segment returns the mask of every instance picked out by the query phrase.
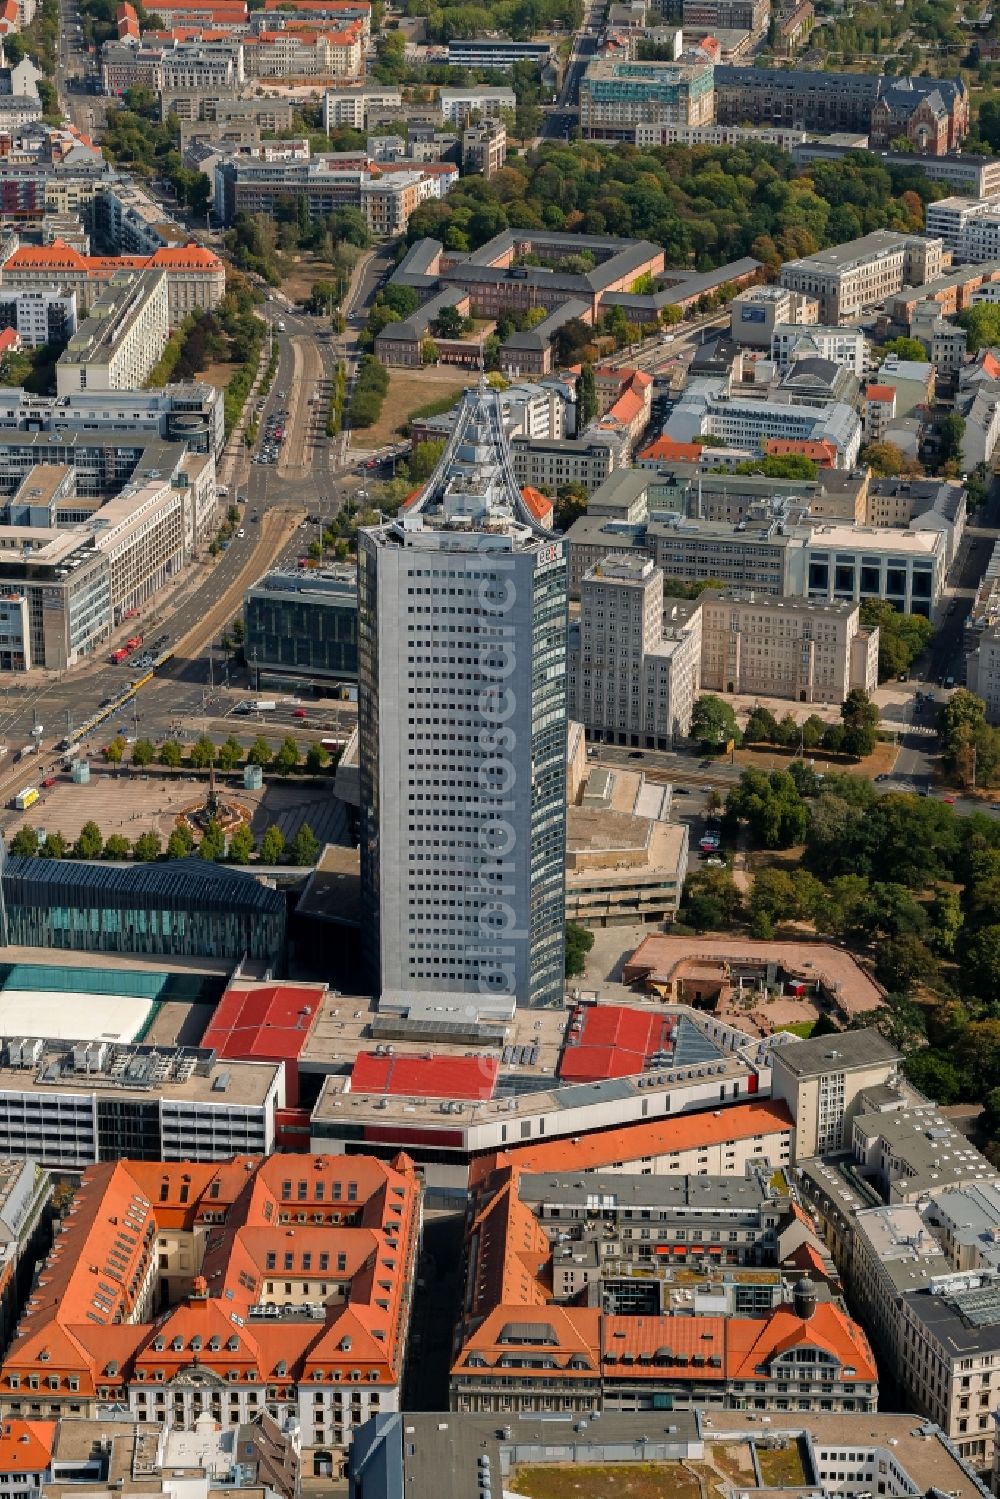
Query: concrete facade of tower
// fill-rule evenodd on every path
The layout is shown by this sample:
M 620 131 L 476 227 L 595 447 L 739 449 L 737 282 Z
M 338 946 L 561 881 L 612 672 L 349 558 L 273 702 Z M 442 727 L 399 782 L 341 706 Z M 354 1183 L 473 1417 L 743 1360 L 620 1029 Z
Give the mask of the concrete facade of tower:
M 539 1006 L 560 1002 L 564 991 L 567 570 L 565 544 L 544 530 L 513 476 L 497 393 L 483 382 L 464 397 L 458 423 L 434 474 L 391 522 L 361 531 L 359 546 L 359 742 L 361 789 L 361 862 L 365 956 L 371 980 L 384 1002 L 425 1001 L 439 994 L 465 1014 L 511 1004 Z

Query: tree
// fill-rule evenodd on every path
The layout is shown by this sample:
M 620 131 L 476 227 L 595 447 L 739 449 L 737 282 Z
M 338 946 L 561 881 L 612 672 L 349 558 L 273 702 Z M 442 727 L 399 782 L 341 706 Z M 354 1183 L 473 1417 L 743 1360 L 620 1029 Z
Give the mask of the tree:
M 318 859 L 321 847 L 320 843 L 309 824 L 304 822 L 299 828 L 292 841 L 290 849 L 291 862 L 295 865 L 301 867 L 314 865 Z
M 423 441 L 413 450 L 409 463 L 409 480 L 414 484 L 423 484 L 429 479 L 442 455 L 446 445 L 443 439 Z
M 250 862 L 255 849 L 255 843 L 251 830 L 247 824 L 241 824 L 230 834 L 228 856 L 231 862 L 244 865 Z
M 298 746 L 295 740 L 291 735 L 287 735 L 283 740 L 274 760 L 275 766 L 281 774 L 286 774 L 297 767 L 300 758 Z
M 806 718 L 801 726 L 801 742 L 803 750 L 807 752 L 817 748 L 821 742 L 826 726 L 825 721 L 816 714 L 811 714 Z
M 40 857 L 48 859 L 64 859 L 67 854 L 67 847 L 66 842 L 62 834 L 58 831 L 47 834 L 40 850 Z
M 421 347 L 421 362 L 425 365 L 436 365 L 440 357 L 440 352 L 437 344 L 431 337 L 427 337 L 422 340 Z
M 39 849 L 38 831 L 33 827 L 24 825 L 16 832 L 9 845 L 9 850 L 12 855 L 27 857 L 37 856 Z
M 114 737 L 104 749 L 104 757 L 107 763 L 119 765 L 124 755 L 125 743 L 124 737 L 119 734 Z
M 737 919 L 742 910 L 740 893 L 728 869 L 699 869 L 687 874 L 678 915 L 679 920 L 699 933 L 726 928 Z
M 104 847 L 104 841 L 99 826 L 92 820 L 88 820 L 82 827 L 73 848 L 74 857 L 86 860 L 95 860 L 100 858 Z
M 285 840 L 280 830 L 275 824 L 271 824 L 265 831 L 260 846 L 260 861 L 266 865 L 274 865 L 280 862 L 285 850 Z
M 329 755 L 321 743 L 316 742 L 311 745 L 306 755 L 305 768 L 310 774 L 319 774 L 327 763 Z
M 593 947 L 595 938 L 593 932 L 575 922 L 567 921 L 565 931 L 565 973 L 567 978 L 581 976 L 585 970 L 587 956 Z
M 763 869 L 756 874 L 748 903 L 751 926 L 755 936 L 766 938 L 773 936 L 775 926 L 780 922 L 811 919 L 823 894 L 820 882 L 803 870 Z
M 743 773 L 727 799 L 727 820 L 746 822 L 753 842 L 769 848 L 787 848 L 804 840 L 808 823 L 807 807 L 788 771 L 775 772 L 769 775 L 754 769 Z
M 696 700 L 692 714 L 690 737 L 699 741 L 705 751 L 722 749 L 731 739 L 739 743 L 740 734 L 732 707 L 720 697 L 712 694 L 704 694 Z
M 1000 988 L 1000 924 L 990 924 L 982 927 L 971 935 L 960 961 L 962 992 L 970 994 L 983 1001 L 992 1001 Z
M 850 691 L 841 708 L 841 716 L 844 728 L 842 746 L 844 753 L 856 759 L 864 758 L 873 752 L 877 739 L 877 730 L 879 722 L 879 711 L 877 705 L 872 702 L 864 689 L 857 688 Z
M 464 318 L 455 306 L 445 305 L 440 310 L 433 326 L 435 336 L 444 339 L 456 339 L 461 336 L 464 324 Z
M 776 718 L 770 710 L 763 706 L 757 705 L 750 712 L 743 734 L 744 742 L 749 744 L 760 743 L 777 743 L 778 726 Z
M 168 840 L 166 852 L 167 858 L 173 860 L 185 858 L 190 854 L 194 844 L 193 835 L 186 823 L 178 823 L 172 830 Z
M 158 832 L 149 831 L 140 835 L 135 841 L 133 851 L 135 859 L 144 862 L 152 862 L 159 858 L 162 847 L 162 841 Z
M 166 740 L 160 748 L 159 759 L 162 766 L 169 768 L 178 768 L 182 761 L 182 748 L 177 740 Z
M 939 451 L 940 464 L 961 463 L 965 430 L 965 419 L 956 412 L 950 412 L 941 421 L 939 429 L 940 446 Z
M 861 462 L 869 467 L 875 477 L 895 477 L 904 472 L 908 461 L 902 450 L 895 444 L 887 440 L 883 440 L 866 444 L 861 449 L 859 455 Z
M 586 513 L 587 505 L 587 492 L 583 485 L 575 481 L 559 486 L 554 510 L 554 518 L 557 529 L 565 532 L 582 515 Z
M 920 938 L 911 934 L 902 934 L 880 942 L 875 953 L 875 975 L 888 991 L 907 990 L 917 977 L 932 978 L 937 966 L 930 950 Z
M 109 835 L 104 844 L 103 857 L 107 860 L 119 862 L 126 861 L 129 857 L 131 851 L 129 842 L 122 834 L 114 833 Z
M 960 898 L 956 891 L 945 888 L 937 888 L 930 909 L 931 934 L 930 940 L 935 950 L 945 957 L 954 955 L 957 939 L 962 928 L 963 918 Z
M 905 361 L 927 362 L 927 352 L 924 346 L 918 339 L 907 336 L 901 336 L 890 340 L 883 346 L 882 353 L 887 356 L 891 355 Z
M 225 835 L 221 824 L 213 817 L 205 826 L 198 850 L 198 854 L 200 858 L 207 861 L 216 862 L 224 858 L 226 845 Z
M 201 735 L 190 748 L 190 762 L 192 767 L 196 769 L 207 769 L 214 761 L 216 754 L 216 749 L 212 740 L 207 735 Z
M 218 761 L 220 769 L 224 772 L 231 772 L 237 768 L 242 761 L 243 755 L 242 745 L 230 734 L 218 749 Z
M 918 1089 L 936 1102 L 945 1105 L 958 1101 L 964 1092 L 962 1075 L 953 1062 L 931 1049 L 923 1049 L 912 1054 L 904 1060 L 904 1070 L 909 1081 Z
M 906 674 L 916 659 L 928 645 L 933 635 L 933 627 L 928 619 L 921 615 L 900 613 L 888 600 L 874 599 L 862 600 L 860 608 L 860 623 L 866 629 L 879 628 L 879 659 L 878 668 L 880 681 L 889 680 Z
M 577 431 L 583 431 L 590 423 L 597 413 L 597 397 L 593 365 L 587 361 L 583 366 L 576 385 L 577 409 Z
M 272 757 L 270 747 L 266 739 L 262 736 L 258 735 L 255 739 L 248 753 L 247 759 L 249 763 L 263 767 L 269 765 Z
M 154 746 L 148 738 L 137 739 L 132 750 L 132 764 L 139 767 L 146 767 L 152 763 L 156 754 Z

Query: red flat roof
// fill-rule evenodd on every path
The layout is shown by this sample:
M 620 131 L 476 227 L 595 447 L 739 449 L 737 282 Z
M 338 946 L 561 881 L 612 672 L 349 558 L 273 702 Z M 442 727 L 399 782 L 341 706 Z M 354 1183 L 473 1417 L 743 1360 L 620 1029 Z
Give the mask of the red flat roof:
M 485 1055 L 455 1057 L 446 1055 L 419 1056 L 409 1055 L 378 1056 L 370 1052 L 361 1052 L 356 1056 L 351 1077 L 351 1091 L 357 1093 L 487 1101 L 493 1096 L 499 1065 L 497 1057 Z
M 560 1080 L 582 1082 L 632 1075 L 642 1072 L 647 1060 L 653 1053 L 672 1049 L 672 1034 L 676 1023 L 674 1017 L 655 1010 L 612 1005 L 585 1006 L 580 1013 L 581 1025 L 572 1020 L 559 1065 Z
M 260 1059 L 290 1061 L 297 1059 L 314 1023 L 326 986 L 322 984 L 257 983 L 232 985 L 224 994 L 201 1042 L 203 1047 L 214 1047 L 220 1056 L 232 1060 L 251 1060 Z

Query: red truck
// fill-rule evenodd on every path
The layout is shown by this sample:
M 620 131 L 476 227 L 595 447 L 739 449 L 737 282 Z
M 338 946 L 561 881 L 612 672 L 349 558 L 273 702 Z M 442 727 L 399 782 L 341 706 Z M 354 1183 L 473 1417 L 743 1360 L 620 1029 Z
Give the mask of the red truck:
M 143 637 L 140 632 L 126 640 L 126 647 L 127 652 L 134 652 L 142 643 Z
M 111 655 L 110 660 L 112 664 L 120 664 L 126 660 L 129 653 L 125 646 L 117 648 Z

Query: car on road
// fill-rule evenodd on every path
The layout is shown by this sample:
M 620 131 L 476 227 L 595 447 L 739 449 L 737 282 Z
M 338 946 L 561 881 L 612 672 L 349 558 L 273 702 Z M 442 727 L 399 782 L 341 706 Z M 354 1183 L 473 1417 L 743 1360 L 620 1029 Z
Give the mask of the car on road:
M 56 779 L 53 775 L 45 778 L 41 782 L 41 787 L 44 789 L 48 789 L 56 784 Z
M 307 716 L 307 709 L 300 707 L 294 710 L 293 716 L 297 719 L 305 719 Z
M 945 795 L 942 799 L 946 804 L 951 805 L 955 805 L 956 799 L 954 795 Z
M 244 538 L 246 533 L 244 528 L 240 528 L 237 532 L 237 538 Z

